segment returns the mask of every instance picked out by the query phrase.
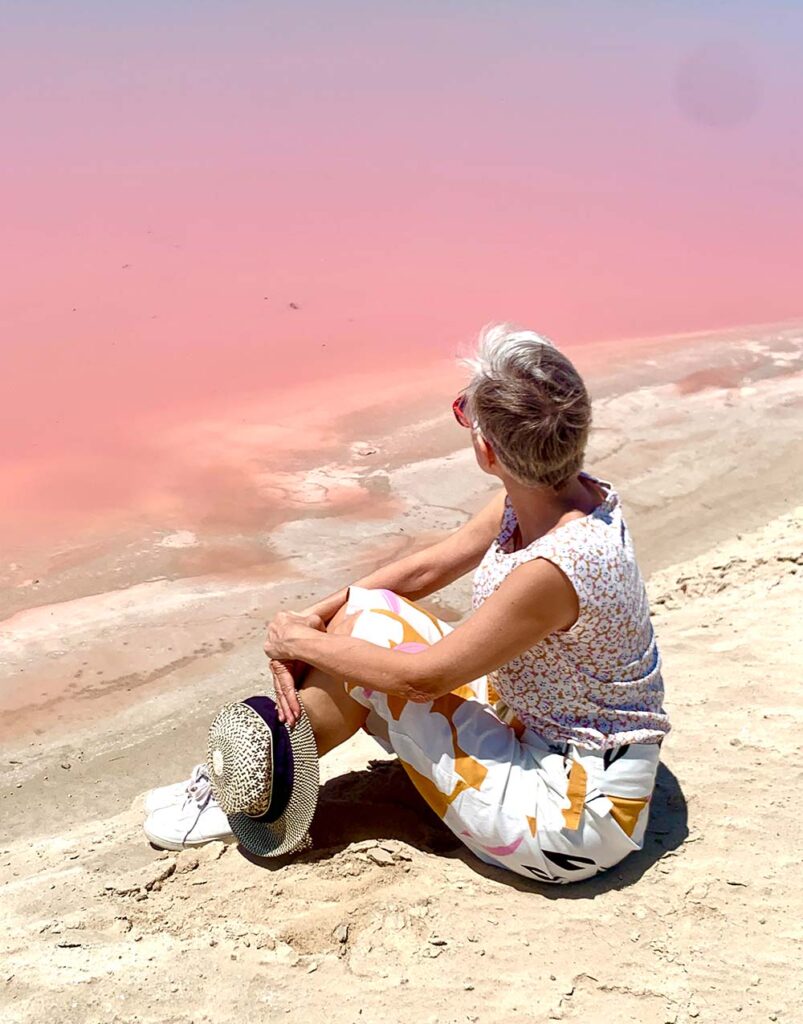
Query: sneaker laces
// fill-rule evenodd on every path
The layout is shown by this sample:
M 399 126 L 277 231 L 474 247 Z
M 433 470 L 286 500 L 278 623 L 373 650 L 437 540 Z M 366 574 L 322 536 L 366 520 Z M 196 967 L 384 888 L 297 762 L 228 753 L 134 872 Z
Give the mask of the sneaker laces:
M 192 822 L 185 832 L 182 842 L 183 846 L 195 828 L 203 813 L 208 807 L 219 807 L 213 793 L 208 770 L 205 764 L 199 764 L 193 770 L 185 790 L 185 797 L 182 808 L 186 808 L 190 804 L 195 804 L 196 813 Z
M 210 802 L 216 804 L 211 785 L 211 781 L 205 764 L 199 764 L 193 770 L 185 788 L 184 806 L 193 801 L 200 810 L 204 810 Z

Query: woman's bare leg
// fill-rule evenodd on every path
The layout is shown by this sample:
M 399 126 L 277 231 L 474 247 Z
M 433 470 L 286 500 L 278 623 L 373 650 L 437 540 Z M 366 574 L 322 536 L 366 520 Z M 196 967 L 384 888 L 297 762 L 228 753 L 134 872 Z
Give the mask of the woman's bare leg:
M 351 698 L 345 690 L 344 680 L 338 680 L 316 668 L 310 667 L 303 679 L 300 690 L 301 698 L 315 735 L 318 753 L 321 757 L 353 736 L 363 726 L 369 710 Z M 350 625 L 342 623 L 346 613 L 344 604 L 328 624 L 327 633 L 350 633 Z

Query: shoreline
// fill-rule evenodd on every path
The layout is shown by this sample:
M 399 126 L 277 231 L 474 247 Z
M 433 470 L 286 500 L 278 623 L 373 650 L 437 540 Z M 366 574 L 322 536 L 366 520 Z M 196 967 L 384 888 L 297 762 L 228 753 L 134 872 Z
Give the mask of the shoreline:
M 261 636 L 265 620 L 281 608 L 300 608 L 391 560 L 442 537 L 473 515 L 499 486 L 496 479 L 482 475 L 448 409 L 435 412 L 426 393 L 409 420 L 390 399 L 370 429 L 355 438 L 355 427 L 366 428 L 368 415 L 345 413 L 328 435 L 327 462 L 274 472 L 259 468 L 263 483 L 295 496 L 294 514 L 258 530 L 201 530 L 186 521 L 126 539 L 119 549 L 76 546 L 47 585 L 16 588 L 17 601 L 0 622 L 0 662 L 6 682 L 0 690 L 0 741 L 15 755 L 23 750 L 28 767 L 48 761 L 49 752 L 149 728 L 175 714 L 190 693 L 210 706 L 219 698 L 218 678 L 237 693 L 237 672 L 257 680 L 264 671 Z M 587 463 L 589 471 L 613 482 L 620 492 L 644 575 L 695 556 L 734 535 L 758 527 L 803 500 L 803 485 L 791 470 L 803 439 L 800 410 L 803 406 L 803 327 L 746 339 L 737 347 L 730 336 L 672 353 L 671 361 L 654 359 L 669 350 L 653 341 L 626 371 L 612 365 L 595 378 L 585 367 L 594 399 L 594 425 Z M 468 611 L 470 579 L 463 580 L 430 599 L 437 613 L 456 622 Z M 246 464 L 262 440 L 241 417 L 232 429 L 241 442 L 236 457 Z M 219 425 L 214 432 L 220 450 L 231 435 Z M 441 404 L 444 384 L 439 378 L 432 385 Z M 729 385 L 713 386 L 724 375 Z
M 71 569 L 93 570 L 92 563 L 120 549 L 128 549 L 128 566 L 116 565 L 107 579 L 117 585 L 164 577 L 175 579 L 263 566 L 271 558 L 270 531 L 291 520 L 335 516 L 370 518 L 392 516 L 396 511 L 382 474 L 399 466 L 460 451 L 466 440 L 452 422 L 448 403 L 464 372 L 453 359 L 438 358 L 422 366 L 422 380 L 400 380 L 398 372 L 355 371 L 338 376 L 338 413 L 326 411 L 331 382 L 318 382 L 294 392 L 221 403 L 217 409 L 170 423 L 151 417 L 137 427 L 144 436 L 158 440 L 159 454 L 152 453 L 148 482 L 131 495 L 131 505 L 84 512 L 83 526 L 67 508 L 57 534 L 51 531 L 15 541 L 5 522 L 0 578 L 0 624 L 16 611 L 106 590 L 99 580 L 81 585 Z M 801 366 L 802 321 L 574 346 L 567 353 L 587 380 L 595 405 L 628 391 L 674 383 L 684 393 L 749 385 L 757 378 L 789 374 Z M 12 471 L 0 484 L 8 497 L 16 484 Z M 138 570 L 132 567 L 149 544 L 153 550 Z
M 400 369 L 353 369 L 276 393 L 255 390 L 205 403 L 202 409 L 189 402 L 160 415 L 146 414 L 132 424 L 132 436 L 121 442 L 120 457 L 132 460 L 125 467 L 125 474 L 138 473 L 145 458 L 148 471 L 192 469 L 193 459 L 221 460 L 213 469 L 228 472 L 235 468 L 253 473 L 258 458 L 271 473 L 308 471 L 321 463 L 321 455 L 342 453 L 344 442 L 359 440 L 362 433 L 415 426 L 416 419 L 448 414 L 443 397 L 459 387 L 466 373 L 452 357 L 418 358 L 416 381 L 410 381 Z M 172 496 L 163 479 L 154 485 L 137 479 L 141 492 L 131 491 L 127 505 L 120 495 L 85 494 L 99 483 L 88 472 L 102 468 L 115 479 L 121 473 L 101 444 L 100 451 L 57 452 L 25 462 L 3 461 L 0 482 L 1 525 L 4 539 L 3 560 L 37 552 L 37 548 L 79 544 L 116 530 L 141 529 L 165 517 L 192 515 L 192 508 L 175 506 L 182 495 L 180 487 Z M 736 344 L 738 349 L 755 336 L 780 342 L 803 333 L 803 320 L 660 336 L 605 340 L 564 347 L 600 398 L 638 383 L 672 382 L 678 378 L 677 358 L 693 367 L 709 360 L 706 347 Z M 58 521 L 38 520 L 44 501 L 58 498 L 63 489 Z M 203 503 L 202 483 L 212 486 L 212 474 L 183 496 Z M 673 365 L 663 369 L 659 357 L 672 353 Z M 52 492 L 41 491 L 42 479 L 50 476 Z M 239 465 L 233 454 L 251 460 L 246 466 Z M 270 506 L 258 510 L 270 518 Z M 224 487 L 237 482 L 223 478 Z M 125 448 L 136 440 L 139 447 Z

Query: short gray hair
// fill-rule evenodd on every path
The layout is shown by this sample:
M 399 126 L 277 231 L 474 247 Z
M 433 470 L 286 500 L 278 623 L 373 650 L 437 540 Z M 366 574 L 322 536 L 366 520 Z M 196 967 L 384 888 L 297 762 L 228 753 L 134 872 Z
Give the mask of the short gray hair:
M 591 403 L 582 379 L 570 360 L 544 336 L 506 324 L 495 324 L 482 329 L 474 356 L 459 360 L 473 372 L 466 389 L 467 411 L 491 445 L 504 468 L 521 483 L 532 486 L 547 486 L 558 489 L 566 484 L 582 467 L 591 421 Z

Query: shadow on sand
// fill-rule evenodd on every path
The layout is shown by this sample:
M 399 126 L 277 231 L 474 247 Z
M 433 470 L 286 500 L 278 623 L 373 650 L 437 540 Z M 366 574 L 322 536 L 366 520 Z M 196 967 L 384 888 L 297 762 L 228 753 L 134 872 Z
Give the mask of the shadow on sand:
M 474 857 L 422 800 L 398 761 L 372 761 L 368 769 L 345 774 L 329 781 L 322 787 L 319 804 L 312 830 L 314 850 L 295 858 L 259 859 L 239 848 L 243 856 L 265 869 L 277 869 L 293 860 L 313 863 L 328 859 L 355 841 L 370 839 L 397 839 L 423 851 L 462 860 L 478 874 L 522 891 L 538 891 L 550 898 L 592 899 L 600 893 L 632 885 L 654 864 L 671 851 L 680 847 L 688 836 L 686 801 L 676 777 L 664 764 L 660 763 L 644 848 L 603 874 L 584 882 L 558 886 L 531 881 L 521 876 L 486 865 Z

